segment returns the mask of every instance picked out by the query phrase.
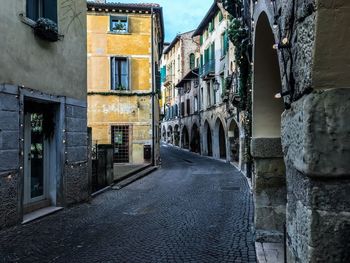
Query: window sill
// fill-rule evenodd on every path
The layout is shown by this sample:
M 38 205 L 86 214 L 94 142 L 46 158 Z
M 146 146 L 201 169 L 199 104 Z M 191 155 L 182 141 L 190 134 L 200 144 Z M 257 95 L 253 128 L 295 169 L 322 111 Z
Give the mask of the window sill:
M 131 35 L 131 33 L 127 32 L 121 32 L 111 31 L 107 31 L 107 34 L 118 35 Z
M 110 90 L 110 92 L 115 93 L 132 93 L 132 91 L 130 90 Z
M 22 13 L 20 14 L 19 15 L 21 22 L 33 28 L 35 26 L 36 22 L 31 19 L 27 17 Z

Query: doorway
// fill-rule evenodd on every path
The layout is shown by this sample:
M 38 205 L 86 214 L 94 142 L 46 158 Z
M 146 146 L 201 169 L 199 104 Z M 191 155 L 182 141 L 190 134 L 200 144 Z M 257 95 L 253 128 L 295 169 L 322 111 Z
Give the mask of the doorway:
M 25 101 L 24 120 L 24 149 L 23 153 L 24 159 L 23 210 L 24 214 L 26 214 L 42 208 L 56 205 L 56 193 L 57 167 L 56 130 L 57 117 L 56 119 L 57 108 L 55 104 L 32 102 L 34 101 Z

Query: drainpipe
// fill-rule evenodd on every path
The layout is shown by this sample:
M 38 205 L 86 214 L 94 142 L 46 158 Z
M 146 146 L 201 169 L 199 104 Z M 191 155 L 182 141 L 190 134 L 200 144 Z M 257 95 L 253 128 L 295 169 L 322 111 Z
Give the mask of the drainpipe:
M 151 102 L 152 110 L 152 166 L 156 165 L 155 164 L 155 107 L 155 73 L 154 54 L 154 22 L 153 17 L 154 13 L 153 7 L 151 7 L 151 54 L 152 74 L 152 90 L 151 94 L 152 98 Z

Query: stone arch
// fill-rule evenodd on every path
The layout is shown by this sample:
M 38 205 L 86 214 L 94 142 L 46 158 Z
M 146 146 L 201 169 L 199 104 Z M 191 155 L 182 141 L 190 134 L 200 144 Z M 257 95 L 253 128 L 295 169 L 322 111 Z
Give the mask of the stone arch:
M 230 161 L 236 163 L 237 167 L 238 166 L 241 158 L 240 159 L 241 154 L 240 131 L 239 127 L 237 123 L 234 119 L 232 119 L 228 127 L 228 137 L 229 151 L 229 155 Z
M 180 129 L 178 124 L 175 124 L 174 129 L 174 144 L 175 146 L 179 146 L 180 140 Z
M 195 123 L 194 123 L 191 130 L 191 134 L 190 149 L 193 152 L 200 153 L 200 131 L 198 125 Z
M 272 48 L 276 42 L 275 38 L 268 15 L 265 11 L 260 11 L 256 24 L 254 40 L 254 79 L 253 83 L 252 120 L 252 134 L 251 153 L 253 157 L 254 167 L 254 179 L 255 216 L 256 234 L 257 241 L 262 240 L 274 242 L 277 240 L 283 240 L 283 230 L 285 222 L 286 186 L 285 168 L 282 151 L 281 138 L 281 115 L 284 109 L 283 99 L 275 99 L 275 94 L 280 93 L 282 88 L 278 55 L 277 51 Z
M 184 125 L 182 129 L 181 136 L 182 148 L 189 149 L 189 133 L 186 125 Z
M 170 124 L 167 128 L 167 142 L 173 144 L 173 129 L 171 125 Z
M 281 115 L 284 110 L 283 100 L 275 98 L 275 95 L 281 91 L 282 87 L 278 55 L 276 51 L 272 47 L 275 43 L 275 38 L 266 13 L 262 12 L 257 22 L 255 38 L 254 61 L 254 72 L 253 95 L 253 116 L 252 129 L 253 137 L 258 138 L 275 138 L 281 136 Z
M 226 138 L 224 125 L 221 119 L 218 117 L 215 122 L 214 135 L 214 150 L 215 148 L 214 157 L 215 157 L 226 160 L 227 156 L 226 145 Z
M 212 138 L 212 134 L 210 125 L 208 121 L 206 119 L 204 123 L 203 138 L 203 154 L 209 156 L 213 156 L 213 151 Z

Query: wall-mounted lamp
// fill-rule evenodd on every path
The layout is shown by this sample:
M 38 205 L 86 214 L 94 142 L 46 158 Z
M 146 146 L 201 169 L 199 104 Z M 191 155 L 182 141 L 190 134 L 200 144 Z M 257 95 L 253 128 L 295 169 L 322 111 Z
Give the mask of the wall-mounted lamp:
M 274 98 L 279 99 L 288 95 L 290 95 L 290 91 L 286 91 L 282 92 L 275 94 Z
M 215 79 L 214 84 L 213 82 L 214 91 L 217 92 L 218 91 L 220 87 L 220 83 Z

